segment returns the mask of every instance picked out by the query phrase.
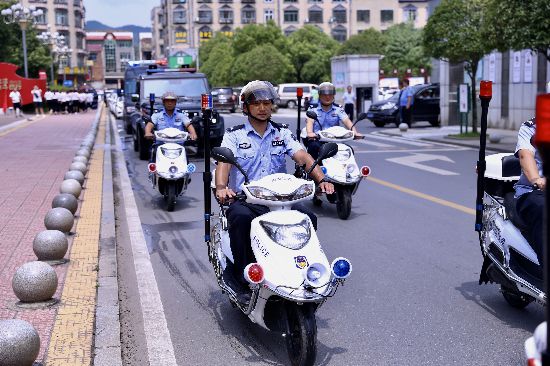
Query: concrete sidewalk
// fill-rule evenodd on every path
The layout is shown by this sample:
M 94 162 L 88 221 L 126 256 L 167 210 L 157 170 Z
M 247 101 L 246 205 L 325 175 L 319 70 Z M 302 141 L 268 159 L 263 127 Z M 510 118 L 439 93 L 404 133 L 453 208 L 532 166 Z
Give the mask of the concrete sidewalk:
M 44 229 L 44 217 L 50 209 L 53 197 L 59 193 L 60 185 L 83 139 L 98 116 L 95 111 L 73 115 L 52 115 L 36 118 L 30 123 L 9 123 L 0 133 L 0 154 L 4 157 L 0 162 L 0 169 L 3 175 L 3 183 L 0 187 L 0 292 L 0 319 L 23 319 L 32 324 L 40 335 L 40 352 L 36 361 L 38 365 L 90 365 L 93 356 L 94 326 L 96 303 L 100 232 L 102 212 L 105 123 L 101 122 L 83 191 L 79 199 L 79 206 L 72 231 L 77 234 L 69 237 L 69 250 L 65 256 L 70 262 L 54 267 L 58 277 L 58 286 L 54 298 L 61 300 L 55 305 L 34 310 L 19 308 L 16 304 L 18 300 L 11 289 L 12 276 L 23 263 L 37 260 L 32 248 L 35 235 Z
M 448 135 L 455 135 L 460 133 L 460 126 L 426 127 L 413 127 L 402 133 L 398 128 L 394 128 L 381 130 L 380 133 L 392 136 L 399 136 L 412 139 L 417 139 L 441 143 L 453 144 L 459 146 L 470 147 L 475 149 L 479 149 L 479 138 L 473 139 L 464 139 L 454 138 Z M 487 150 L 498 152 L 514 152 L 517 141 L 518 131 L 510 130 L 495 129 L 489 128 L 487 132 L 489 136 L 487 139 Z M 491 142 L 492 138 L 500 137 L 498 142 Z

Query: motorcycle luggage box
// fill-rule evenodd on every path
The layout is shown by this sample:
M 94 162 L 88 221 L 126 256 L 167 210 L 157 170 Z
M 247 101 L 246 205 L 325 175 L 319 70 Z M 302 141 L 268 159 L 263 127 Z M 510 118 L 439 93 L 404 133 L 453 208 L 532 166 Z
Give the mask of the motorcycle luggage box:
M 494 196 L 503 197 L 508 192 L 514 191 L 513 185 L 517 182 L 521 173 L 521 167 L 518 159 L 511 153 L 500 153 L 486 156 L 486 168 L 484 180 L 485 186 L 485 191 L 489 194 Z

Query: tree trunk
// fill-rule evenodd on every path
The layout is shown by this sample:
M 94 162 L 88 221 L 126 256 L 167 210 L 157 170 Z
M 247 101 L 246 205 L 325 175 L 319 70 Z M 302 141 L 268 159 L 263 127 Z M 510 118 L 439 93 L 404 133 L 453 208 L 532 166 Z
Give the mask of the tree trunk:
M 471 65 L 471 71 L 470 76 L 472 85 L 471 86 L 471 92 L 472 114 L 472 129 L 473 133 L 477 133 L 477 102 L 476 98 L 477 94 L 476 85 L 476 81 L 475 77 L 477 73 L 478 64 L 479 60 L 474 60 Z

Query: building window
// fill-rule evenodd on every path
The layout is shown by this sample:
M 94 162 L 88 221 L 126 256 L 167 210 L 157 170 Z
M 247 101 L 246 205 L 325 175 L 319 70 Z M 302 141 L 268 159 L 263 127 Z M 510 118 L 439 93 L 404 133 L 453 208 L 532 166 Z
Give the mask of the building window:
M 251 5 L 246 5 L 242 10 L 241 17 L 242 23 L 245 24 L 255 23 L 256 19 L 256 13 L 254 7 L 250 6 Z
M 220 29 L 220 31 L 221 33 L 228 37 L 232 37 L 234 34 L 234 33 L 231 28 L 232 27 L 226 26 L 225 26 Z
M 346 0 L 332 0 L 333 3 L 341 2 L 340 3 L 346 2 Z
M 187 30 L 184 28 L 180 27 L 176 29 L 175 34 L 175 43 L 178 44 L 183 44 L 187 43 Z
M 322 8 L 315 6 L 308 10 L 308 22 L 311 23 L 318 24 L 323 23 L 323 12 Z
M 284 10 L 284 22 L 289 23 L 294 23 L 298 22 L 298 9 L 294 7 L 288 7 L 288 8 Z
M 212 22 L 212 11 L 206 6 L 203 7 L 205 8 L 199 9 L 198 14 L 198 22 L 200 23 L 207 24 L 211 24 Z
M 185 24 L 186 22 L 186 18 L 187 18 L 185 9 L 181 6 L 178 6 L 174 9 L 173 14 L 173 23 L 176 24 Z
M 284 0 L 284 3 L 296 3 L 299 1 L 297 0 Z
M 335 8 L 333 10 L 333 17 L 335 22 L 341 24 L 343 24 L 347 22 L 347 12 L 345 8 L 343 6 L 339 5 Z
M 219 23 L 222 24 L 232 24 L 233 22 L 233 11 L 229 6 L 225 5 L 220 8 L 219 13 Z
M 199 30 L 199 39 L 200 43 L 203 43 L 211 39 L 212 37 L 212 31 L 210 27 L 204 26 L 206 27 L 201 27 Z
M 124 72 L 127 66 L 128 62 L 129 61 L 133 59 L 131 56 L 131 53 L 125 52 L 121 52 L 119 56 L 120 56 L 120 71 L 123 72 Z
M 295 32 L 297 30 L 294 26 L 290 26 L 290 27 L 285 28 L 284 32 L 285 36 L 288 36 Z
M 88 59 L 92 61 L 96 61 L 97 59 L 97 53 L 90 53 L 88 57 Z
M 106 40 L 104 44 L 105 56 L 105 71 L 108 72 L 116 72 L 116 42 L 113 40 Z
M 370 21 L 370 10 L 357 10 L 357 20 L 358 22 L 362 22 L 369 23 Z
M 172 0 L 172 3 L 175 4 L 185 4 L 186 2 L 186 0 Z
M 39 16 L 35 18 L 36 24 L 47 24 L 47 9 L 45 8 L 36 8 L 42 11 L 42 15 Z
M 323 0 L 308 0 L 308 3 L 323 3 Z
M 68 26 L 69 25 L 68 18 L 68 11 L 65 9 L 57 9 L 55 10 L 56 20 L 56 25 Z
M 70 35 L 68 31 L 59 31 L 58 33 L 64 37 L 63 41 L 66 43 L 63 43 L 69 47 L 71 46 L 71 44 Z
M 347 32 L 346 28 L 340 25 L 331 30 L 331 34 L 333 38 L 334 39 L 339 42 L 343 42 L 346 40 L 347 36 Z
M 117 42 L 117 46 L 123 48 L 131 48 L 133 45 L 131 40 L 118 40 Z
M 269 9 L 265 9 L 264 12 L 264 21 L 266 24 L 269 20 L 273 20 L 274 18 L 274 14 L 273 10 Z
M 393 21 L 393 10 L 381 10 L 381 22 L 386 23 L 392 23 Z
M 84 36 L 82 34 L 78 34 L 76 38 L 76 45 L 77 49 L 84 49 Z
M 82 13 L 78 10 L 74 12 L 75 18 L 75 27 L 80 28 L 82 28 Z
M 416 7 L 412 5 L 408 5 L 403 9 L 404 21 L 405 22 L 410 22 L 414 23 L 416 21 L 417 13 L 417 9 Z

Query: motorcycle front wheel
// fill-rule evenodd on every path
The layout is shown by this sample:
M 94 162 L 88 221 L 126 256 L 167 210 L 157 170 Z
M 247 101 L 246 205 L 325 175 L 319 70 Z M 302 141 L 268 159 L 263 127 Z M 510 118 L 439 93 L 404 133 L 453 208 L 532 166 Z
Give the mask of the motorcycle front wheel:
M 535 300 L 534 299 L 526 295 L 518 293 L 518 292 L 513 290 L 509 290 L 505 287 L 501 287 L 501 291 L 504 298 L 509 305 L 517 309 L 523 309 Z
M 167 195 L 164 197 L 166 198 L 167 210 L 168 211 L 170 212 L 174 210 L 176 201 L 176 182 L 174 181 L 169 181 L 167 187 Z
M 340 187 L 336 187 L 337 199 L 337 213 L 339 218 L 343 220 L 348 219 L 351 213 L 352 193 L 350 189 L 347 187 L 338 186 Z
M 315 314 L 311 306 L 298 305 L 294 303 L 288 303 L 286 307 L 286 321 L 287 329 L 285 337 L 288 355 L 292 366 L 309 366 L 314 364 L 316 356 L 316 335 L 317 331 Z

